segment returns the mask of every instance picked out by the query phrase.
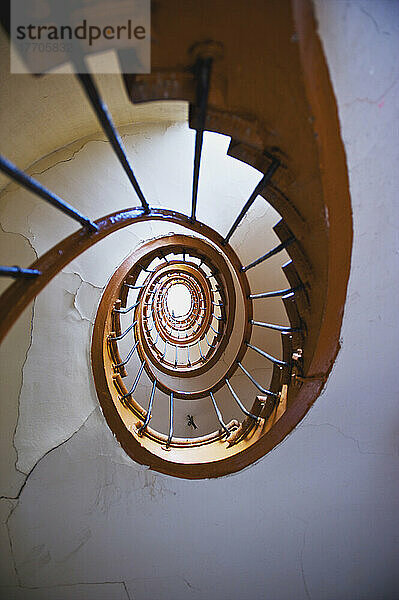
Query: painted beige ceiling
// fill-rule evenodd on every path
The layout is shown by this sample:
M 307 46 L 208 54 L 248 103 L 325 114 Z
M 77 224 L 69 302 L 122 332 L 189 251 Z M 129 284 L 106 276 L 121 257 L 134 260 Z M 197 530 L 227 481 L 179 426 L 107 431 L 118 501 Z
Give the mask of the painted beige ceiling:
M 61 74 L 51 74 L 39 77 L 9 73 L 9 55 L 8 38 L 0 27 L 0 111 L 1 153 L 15 163 L 20 168 L 25 169 L 41 158 L 57 149 L 65 146 L 76 139 L 91 135 L 99 130 L 98 122 L 79 84 L 73 75 Z M 114 121 L 118 126 L 132 123 L 162 121 L 183 121 L 187 119 L 187 104 L 183 102 L 166 103 L 157 102 L 134 106 L 128 99 L 120 75 L 98 75 L 96 78 L 103 97 L 111 111 Z M 2 186 L 9 181 L 0 175 L 0 182 Z

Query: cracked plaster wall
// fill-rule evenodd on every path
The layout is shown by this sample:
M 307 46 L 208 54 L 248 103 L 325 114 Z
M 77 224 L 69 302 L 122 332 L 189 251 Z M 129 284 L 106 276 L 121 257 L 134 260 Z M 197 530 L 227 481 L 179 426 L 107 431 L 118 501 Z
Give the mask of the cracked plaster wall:
M 114 242 L 106 241 L 99 255 L 91 251 L 66 268 L 36 301 L 32 341 L 29 325 L 33 309 L 29 309 L 8 337 L 15 360 L 7 384 L 3 443 L 10 470 L 3 494 L 19 500 L 2 499 L 0 547 L 4 556 L 2 597 L 19 600 L 107 598 L 175 600 L 217 598 L 344 600 L 394 600 L 397 596 L 398 455 L 397 432 L 397 316 L 392 298 L 397 297 L 397 257 L 392 253 L 397 236 L 397 131 L 391 126 L 397 113 L 398 67 L 395 55 L 398 39 L 398 2 L 337 2 L 318 0 L 315 9 L 336 95 L 348 159 L 355 232 L 352 268 L 342 334 L 342 349 L 325 390 L 303 422 L 279 447 L 253 466 L 236 475 L 213 481 L 181 481 L 150 472 L 128 460 L 103 422 L 90 381 L 81 382 L 78 395 L 65 408 L 65 396 L 57 389 L 43 397 L 47 382 L 36 376 L 54 356 L 53 332 L 68 352 L 86 352 L 94 307 L 112 269 L 116 251 L 121 260 L 141 237 L 162 233 L 162 227 L 152 223 L 151 231 L 127 232 Z M 104 176 L 112 182 L 112 194 L 95 175 L 113 161 L 106 144 L 88 144 L 74 157 L 82 163 L 62 163 L 47 171 L 45 183 L 72 198 L 81 183 L 73 175 L 87 173 L 87 194 L 79 195 L 80 205 L 92 217 L 129 204 L 127 184 L 116 174 L 117 165 L 107 167 Z M 40 253 L 69 231 L 62 218 L 54 214 L 54 235 L 47 236 L 39 219 L 49 212 L 22 194 L 8 198 L 16 214 L 2 218 L 3 231 L 15 231 L 15 246 L 24 265 L 32 259 L 33 247 Z M 185 201 L 184 186 L 189 187 L 192 140 L 188 135 L 176 148 L 176 162 L 182 175 L 166 187 L 162 172 L 153 177 L 154 130 L 150 127 L 140 144 L 140 153 L 129 147 L 154 203 L 179 205 Z M 235 243 L 243 254 L 250 251 L 244 223 Z M 166 135 L 158 137 L 159 154 L 166 161 L 171 149 Z M 229 225 L 220 206 L 209 216 L 222 228 Z M 17 457 L 21 471 L 32 469 L 25 485 L 21 474 L 10 468 Z M 46 353 L 36 352 L 36 331 L 45 337 Z M 45 317 L 53 312 L 56 321 L 48 328 Z M 13 447 L 13 433 L 17 422 L 19 389 L 20 413 Z M 219 181 L 215 165 L 215 176 L 207 182 L 210 187 Z M 75 340 L 87 340 L 84 349 L 75 347 Z M 61 365 L 62 381 L 68 366 L 68 361 Z M 256 225 L 256 213 L 247 216 Z M 44 373 L 56 379 L 51 368 Z M 3 232 L 0 241 L 10 237 Z

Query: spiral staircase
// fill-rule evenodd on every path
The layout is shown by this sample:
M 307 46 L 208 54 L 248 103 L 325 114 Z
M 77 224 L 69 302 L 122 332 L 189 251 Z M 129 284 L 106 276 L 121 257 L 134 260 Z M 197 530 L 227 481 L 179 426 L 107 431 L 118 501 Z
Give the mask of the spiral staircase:
M 266 454 L 298 424 L 322 390 L 339 348 L 339 335 L 350 263 L 351 219 L 345 159 L 339 134 L 335 103 L 309 3 L 303 2 L 282 3 L 277 11 L 273 3 L 253 2 L 248 8 L 248 29 L 244 30 L 230 3 L 208 3 L 214 17 L 208 22 L 203 3 L 186 2 L 184 7 L 169 1 L 153 6 L 153 72 L 149 75 L 123 75 L 128 102 L 183 101 L 189 102 L 189 125 L 195 132 L 192 193 L 184 213 L 152 206 L 151 198 L 145 197 L 130 160 L 93 76 L 76 75 L 138 199 L 139 205 L 92 221 L 5 158 L 0 160 L 0 168 L 6 175 L 80 223 L 83 227 L 53 247 L 28 268 L 4 267 L 0 273 L 17 279 L 0 297 L 0 337 L 4 336 L 31 300 L 72 260 L 112 233 L 140 222 L 159 221 L 184 228 L 184 233 L 171 233 L 148 240 L 116 267 L 101 298 L 93 331 L 91 358 L 98 398 L 107 423 L 126 452 L 137 461 L 159 471 L 183 478 L 215 477 L 240 470 Z M 229 207 L 222 207 L 232 220 L 226 232 L 198 220 L 203 139 L 205 130 L 230 136 L 228 155 L 259 170 L 261 179 L 244 200 L 239 214 L 230 214 Z M 233 242 L 238 229 L 246 227 L 246 216 L 260 196 L 280 215 L 272 230 L 279 240 L 273 248 L 263 248 L 263 239 L 258 240 L 259 254 L 245 262 Z M 287 256 L 282 270 L 287 283 L 280 290 L 268 287 L 270 263 L 276 255 Z M 267 303 L 279 301 L 285 315 L 283 322 L 256 319 L 260 307 L 267 314 Z M 271 366 L 270 381 L 258 381 L 252 370 L 255 359 Z M 193 400 L 206 416 L 207 431 L 192 412 Z M 236 388 L 232 378 L 239 373 L 245 381 L 244 395 Z M 185 415 L 185 429 L 176 427 L 176 414 Z M 127 50 L 118 50 L 122 74 Z M 182 18 L 178 24 L 172 17 L 180 11 Z

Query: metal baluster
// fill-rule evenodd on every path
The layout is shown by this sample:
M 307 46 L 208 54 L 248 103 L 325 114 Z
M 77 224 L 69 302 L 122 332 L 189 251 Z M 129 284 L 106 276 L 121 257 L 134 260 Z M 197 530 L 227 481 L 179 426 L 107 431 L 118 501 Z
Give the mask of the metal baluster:
M 136 320 L 122 333 L 118 336 L 112 337 L 108 337 L 108 341 L 117 341 L 123 339 L 132 329 L 137 323 L 137 320 Z
M 279 395 L 275 393 L 262 387 L 252 376 L 243 366 L 240 362 L 237 362 L 238 365 L 242 370 L 248 377 L 257 388 L 260 391 L 264 394 L 276 397 Z
M 294 294 L 297 290 L 303 289 L 303 285 L 302 284 L 300 285 L 295 287 L 279 290 L 267 292 L 256 294 L 252 294 L 248 296 L 251 299 L 256 299 L 276 297 L 285 296 L 290 294 Z
M 52 192 L 48 190 L 40 183 L 19 169 L 12 163 L 2 156 L 0 156 L 0 170 L 6 174 L 25 188 L 32 192 L 62 212 L 80 223 L 85 228 L 92 232 L 98 231 L 98 227 L 95 223 L 75 209 Z
M 224 321 L 225 319 L 222 317 L 216 316 L 213 312 L 212 315 L 216 320 L 220 321 Z
M 112 147 L 135 191 L 140 201 L 145 212 L 148 213 L 150 209 L 131 167 L 127 157 L 126 151 L 118 132 L 113 122 L 107 106 L 100 96 L 95 83 L 92 77 L 89 73 L 82 73 L 77 72 L 76 75 L 81 84 L 92 107 Z M 85 71 L 84 59 L 79 64 L 79 59 L 75 57 L 76 70 Z
M 288 363 L 284 361 L 278 359 L 269 354 L 262 350 L 254 346 L 247 342 L 246 343 L 247 347 L 252 349 L 254 350 L 267 359 L 271 361 L 271 362 L 281 366 L 288 366 Z
M 232 395 L 236 401 L 238 405 L 244 414 L 245 414 L 249 417 L 258 421 L 259 417 L 258 417 L 247 410 L 244 405 L 243 405 L 235 392 L 232 387 L 228 379 L 226 377 L 225 381 Z
M 11 277 L 16 279 L 21 278 L 25 278 L 29 279 L 34 278 L 42 274 L 41 271 L 34 269 L 26 269 L 16 266 L 11 267 L 5 266 L 0 266 L 0 276 L 5 277 Z
M 127 308 L 123 309 L 113 309 L 113 312 L 121 314 L 126 314 L 128 313 L 135 308 L 140 304 L 140 301 L 137 301 L 136 303 Z
M 205 332 L 205 338 L 207 343 L 209 347 L 213 348 L 217 347 L 212 345 L 211 345 L 208 340 L 207 334 Z
M 145 365 L 145 361 L 143 360 L 140 367 L 132 386 L 130 390 L 124 395 L 119 399 L 123 400 L 132 394 L 133 394 L 137 386 L 143 370 Z
M 138 430 L 138 435 L 142 435 L 148 424 L 151 418 L 152 409 L 155 392 L 156 386 L 156 380 L 154 380 L 151 393 L 150 400 L 148 408 L 146 417 L 143 424 Z
M 210 78 L 212 63 L 212 58 L 207 58 L 203 59 L 199 59 L 195 67 L 196 71 L 197 88 L 196 95 L 196 118 L 197 120 L 194 159 L 192 194 L 192 203 L 191 220 L 196 221 L 196 211 L 198 191 L 198 186 L 203 139 L 206 117 L 208 99 Z
M 283 333 L 289 333 L 301 331 L 301 328 L 294 328 L 272 324 L 250 320 L 251 324 L 256 325 L 254 326 L 259 326 L 279 331 Z
M 166 445 L 167 449 L 170 445 L 173 435 L 173 392 L 170 393 L 169 414 L 169 433 Z
M 215 330 L 211 324 L 210 323 L 210 327 L 215 334 L 218 335 L 219 335 L 219 332 Z
M 215 400 L 213 393 L 210 391 L 209 393 L 215 410 L 218 420 L 223 430 L 226 432 L 228 436 L 230 436 L 230 432 L 223 420 L 222 416 L 218 407 Z
M 264 176 L 256 186 L 254 190 L 230 229 L 223 241 L 223 245 L 226 245 L 229 241 L 231 237 L 252 205 L 256 198 L 264 189 L 268 184 L 280 164 L 279 159 L 273 159 L 273 160 L 266 173 Z
M 130 284 L 124 282 L 123 285 L 131 289 L 141 289 L 145 287 L 145 285 L 136 285 L 138 286 Z
M 199 340 L 198 342 L 199 350 L 201 358 L 204 360 L 205 360 L 205 358 L 203 354 L 202 353 L 200 342 Z
M 138 340 L 133 346 L 129 352 L 126 359 L 122 362 L 114 365 L 113 364 L 114 368 L 118 368 L 123 366 L 127 364 L 134 353 L 134 352 L 136 349 L 139 342 Z
M 244 272 L 245 272 L 254 267 L 260 264 L 266 260 L 277 254 L 286 248 L 295 241 L 295 237 L 291 237 L 286 240 L 268 252 L 264 255 L 260 257 L 245 267 L 240 268 Z

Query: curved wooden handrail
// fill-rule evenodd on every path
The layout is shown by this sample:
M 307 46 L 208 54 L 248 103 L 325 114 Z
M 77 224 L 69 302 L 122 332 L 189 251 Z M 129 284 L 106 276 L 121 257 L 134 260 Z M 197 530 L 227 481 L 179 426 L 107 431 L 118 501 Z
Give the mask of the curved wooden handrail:
M 25 280 L 18 280 L 11 284 L 0 297 L 0 343 L 13 324 L 28 305 L 53 278 L 68 264 L 86 250 L 114 232 L 142 221 L 151 220 L 169 221 L 180 225 L 198 233 L 209 239 L 225 253 L 236 272 L 240 272 L 242 265 L 237 255 L 231 246 L 224 246 L 222 236 L 212 228 L 199 221 L 192 222 L 188 216 L 176 211 L 160 208 L 153 208 L 146 214 L 142 208 L 135 207 L 112 213 L 95 221 L 99 231 L 89 234 L 83 227 L 69 236 L 48 251 L 33 263 L 30 268 L 39 270 L 42 274 L 33 279 Z M 247 277 L 240 277 L 240 284 L 242 285 L 244 297 L 248 297 L 250 293 Z M 248 302 L 249 318 L 252 318 L 252 302 Z M 251 331 L 248 323 L 247 332 Z

